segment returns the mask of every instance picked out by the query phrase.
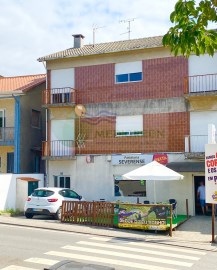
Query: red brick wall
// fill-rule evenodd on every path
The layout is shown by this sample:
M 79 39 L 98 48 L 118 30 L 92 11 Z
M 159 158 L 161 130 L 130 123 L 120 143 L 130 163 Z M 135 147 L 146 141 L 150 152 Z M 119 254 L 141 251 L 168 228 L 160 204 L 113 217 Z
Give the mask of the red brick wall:
M 91 66 L 79 67 L 75 68 L 75 88 L 77 91 L 77 103 L 87 104 L 88 103 L 109 102 L 145 99 L 166 98 L 183 96 L 184 90 L 184 77 L 187 76 L 188 68 L 186 59 L 182 57 L 170 57 L 166 58 L 161 58 L 157 59 L 143 60 L 143 80 L 140 82 L 115 84 L 115 64 L 108 64 Z
M 84 119 L 81 120 L 81 134 L 85 134 L 85 147 L 80 150 L 80 154 L 95 154 L 137 152 L 145 153 L 156 152 L 184 152 L 184 136 L 189 134 L 189 113 L 187 112 L 177 113 L 148 114 L 143 116 L 144 126 L 144 136 L 122 137 L 115 137 L 115 117 Z M 79 153 L 78 148 L 75 152 Z M 78 128 L 76 128 L 77 132 Z

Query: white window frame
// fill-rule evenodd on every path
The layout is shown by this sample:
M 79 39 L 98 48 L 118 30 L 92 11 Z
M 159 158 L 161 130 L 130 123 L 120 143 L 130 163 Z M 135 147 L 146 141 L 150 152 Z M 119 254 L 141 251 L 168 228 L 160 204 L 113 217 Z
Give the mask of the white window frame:
M 135 136 L 143 136 L 143 115 L 132 115 L 130 116 L 117 116 L 116 119 L 116 137 Z
M 137 61 L 133 62 L 119 63 L 115 64 L 115 83 L 117 84 L 126 83 L 135 82 L 139 82 L 143 80 L 142 65 L 142 61 Z M 141 73 L 141 79 L 139 80 L 131 80 L 130 77 L 131 74 L 135 74 L 133 73 Z M 127 76 L 127 80 L 125 81 L 120 81 L 122 82 L 117 81 L 117 76 L 119 76 L 120 75 L 125 75 Z
M 68 175 L 54 175 L 53 177 L 54 179 L 54 187 L 60 187 L 60 178 L 64 178 L 64 186 L 60 188 L 71 188 L 71 177 Z M 66 186 L 66 178 L 69 178 L 69 187 Z M 56 185 L 55 181 L 57 181 L 57 183 Z

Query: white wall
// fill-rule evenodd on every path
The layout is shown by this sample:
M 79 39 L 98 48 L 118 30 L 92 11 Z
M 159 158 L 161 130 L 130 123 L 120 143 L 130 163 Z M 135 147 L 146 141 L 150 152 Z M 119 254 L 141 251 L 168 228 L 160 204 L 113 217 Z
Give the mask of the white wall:
M 191 137 L 190 138 L 191 152 L 205 152 L 205 146 L 208 142 L 208 124 L 214 124 L 217 128 L 217 111 L 204 111 L 202 112 L 190 112 L 190 133 Z
M 125 165 L 115 166 L 108 160 L 107 156 L 94 156 L 94 163 L 86 163 L 86 155 L 82 156 L 77 156 L 75 161 L 49 161 L 49 186 L 53 186 L 53 175 L 60 175 L 61 172 L 64 175 L 70 175 L 71 179 L 71 188 L 73 189 L 81 195 L 85 197 L 86 200 L 95 200 L 104 199 L 110 201 L 116 201 L 119 199 L 125 202 L 131 202 L 136 203 L 137 199 L 136 197 L 114 197 L 114 184 L 113 175 L 121 175 L 139 167 L 138 166 L 132 165 Z M 186 198 L 189 202 L 189 212 L 192 216 L 194 213 L 194 199 L 192 174 L 184 174 L 184 180 L 178 181 L 156 181 L 156 195 L 157 201 L 165 201 L 171 198 L 177 199 L 178 203 L 178 214 L 186 214 Z M 147 200 L 154 201 L 154 187 L 152 181 L 146 181 L 147 193 L 147 197 L 140 197 L 140 202 Z M 176 161 L 182 161 L 183 156 L 180 154 L 170 156 L 169 162 Z M 152 160 L 153 155 L 147 155 L 147 163 Z
M 206 55 L 199 56 L 193 55 L 192 54 L 189 58 L 188 64 L 189 62 L 189 76 L 199 75 L 212 74 L 217 73 L 217 53 L 215 53 L 215 55 L 213 57 Z
M 27 181 L 25 181 L 21 180 L 17 181 L 17 178 L 22 177 L 32 177 L 40 180 L 39 183 L 39 187 L 43 186 L 44 184 L 44 175 L 42 174 L 0 174 L 0 210 L 14 209 L 20 209 L 22 212 L 24 204 L 28 194 L 28 185 Z M 26 184 L 24 183 L 22 182 L 26 182 Z

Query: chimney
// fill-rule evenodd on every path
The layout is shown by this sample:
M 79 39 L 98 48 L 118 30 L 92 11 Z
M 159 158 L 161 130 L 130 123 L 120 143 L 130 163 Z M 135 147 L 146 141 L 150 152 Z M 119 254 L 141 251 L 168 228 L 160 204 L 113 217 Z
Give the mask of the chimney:
M 83 40 L 85 37 L 81 34 L 76 34 L 71 36 L 75 37 L 74 38 L 74 48 L 82 48 L 83 46 Z

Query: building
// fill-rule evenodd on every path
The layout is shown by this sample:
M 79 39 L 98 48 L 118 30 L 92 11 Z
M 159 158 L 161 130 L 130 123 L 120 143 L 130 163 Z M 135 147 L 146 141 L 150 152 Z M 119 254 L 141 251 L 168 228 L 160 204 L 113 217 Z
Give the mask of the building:
M 196 136 L 204 135 L 199 128 L 195 129 L 196 122 L 200 119 L 193 104 L 197 98 L 206 100 L 208 92 L 204 90 L 193 97 L 190 88 L 192 76 L 201 71 L 196 68 L 202 62 L 204 67 L 202 75 L 206 74 L 206 64 L 208 60 L 210 68 L 209 73 L 216 73 L 215 67 L 216 55 L 213 59 L 205 57 L 200 58 L 192 56 L 189 60 L 183 57 L 174 57 L 168 48 L 162 47 L 162 36 L 89 45 L 83 45 L 84 35 L 74 35 L 74 47 L 69 49 L 39 58 L 40 62 L 46 62 L 47 72 L 47 86 L 43 93 L 43 104 L 47 112 L 47 136 L 42 148 L 42 154 L 46 162 L 48 182 L 50 186 L 64 186 L 73 188 L 90 200 L 98 200 L 102 199 L 114 201 L 118 199 L 133 202 L 147 200 L 153 201 L 153 184 L 149 181 L 124 182 L 121 175 L 155 159 L 171 166 L 175 166 L 177 170 L 182 172 L 185 178 L 182 182 L 158 183 L 157 188 L 157 198 L 160 202 L 175 197 L 179 202 L 178 209 L 179 213 L 185 213 L 186 198 L 189 201 L 189 214 L 196 214 L 194 174 L 204 177 L 204 164 L 197 159 L 202 155 L 196 153 L 191 160 L 189 154 L 200 149 L 193 150 L 192 146 L 195 142 Z M 206 105 L 206 113 L 211 109 Z M 210 122 L 205 118 L 203 124 Z M 208 129 L 204 125 L 203 132 Z M 216 82 L 216 74 L 213 77 Z M 215 110 L 211 112 L 215 116 Z M 119 191 L 121 187 L 123 194 Z
M 45 136 L 45 111 L 41 106 L 41 95 L 42 91 L 45 87 L 46 76 L 45 74 L 35 75 L 11 77 L 1 77 L 0 80 L 0 173 L 40 173 L 44 172 L 43 162 L 41 160 L 41 142 Z

